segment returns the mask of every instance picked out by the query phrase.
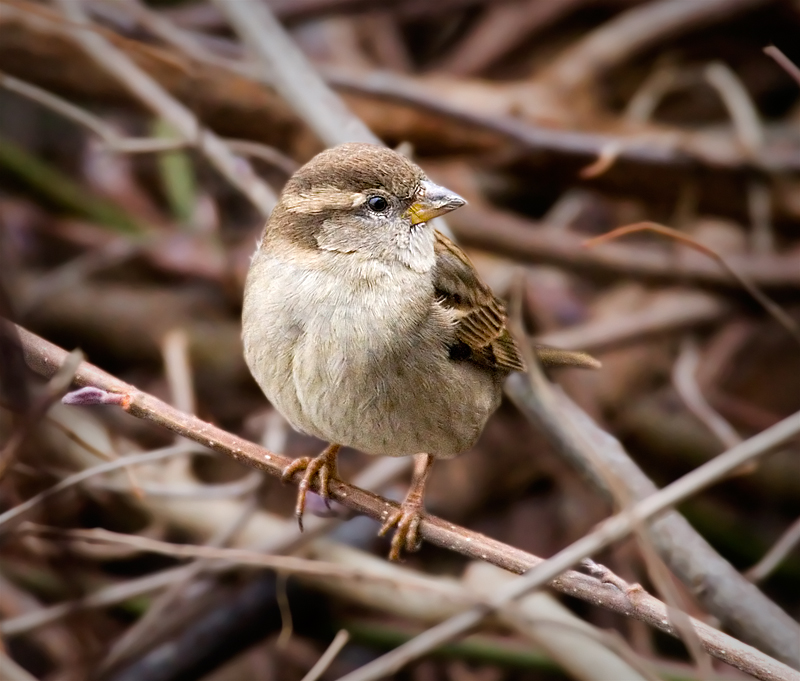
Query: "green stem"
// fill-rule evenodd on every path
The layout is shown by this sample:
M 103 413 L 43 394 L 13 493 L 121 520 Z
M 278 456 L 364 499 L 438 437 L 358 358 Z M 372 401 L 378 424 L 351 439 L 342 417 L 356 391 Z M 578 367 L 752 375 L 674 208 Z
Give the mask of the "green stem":
M 0 164 L 34 190 L 62 208 L 78 214 L 115 231 L 130 234 L 142 234 L 147 228 L 114 202 L 93 195 L 61 172 L 46 164 L 24 149 L 8 139 L 0 136 Z

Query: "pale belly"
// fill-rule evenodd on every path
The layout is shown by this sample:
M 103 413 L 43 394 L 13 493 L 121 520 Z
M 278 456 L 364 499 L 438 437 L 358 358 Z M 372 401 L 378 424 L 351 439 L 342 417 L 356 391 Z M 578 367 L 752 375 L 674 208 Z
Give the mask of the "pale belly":
M 328 286 L 320 272 L 302 273 L 263 257 L 253 265 L 264 269 L 259 280 L 268 283 L 257 292 L 249 291 L 243 310 L 245 358 L 267 398 L 296 429 L 334 443 L 350 446 L 370 454 L 401 456 L 424 452 L 443 458 L 451 457 L 474 445 L 487 419 L 500 403 L 500 376 L 469 364 L 448 360 L 446 343 L 441 338 L 447 320 L 429 312 L 433 291 L 426 290 L 416 273 L 393 273 L 386 282 L 371 280 L 370 285 L 349 290 L 340 286 Z M 390 285 L 410 302 L 400 315 L 385 303 Z

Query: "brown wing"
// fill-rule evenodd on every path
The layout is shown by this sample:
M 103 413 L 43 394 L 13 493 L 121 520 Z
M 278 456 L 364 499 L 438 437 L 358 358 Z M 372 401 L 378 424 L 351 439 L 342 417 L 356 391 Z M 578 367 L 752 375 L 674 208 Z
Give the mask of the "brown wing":
M 506 328 L 506 318 L 504 306 L 494 295 L 491 290 L 479 277 L 474 267 L 462 250 L 437 230 L 435 246 L 436 257 L 435 286 L 443 304 L 459 311 L 456 333 L 457 343 L 451 350 L 451 356 L 458 359 L 467 359 L 488 368 L 509 371 L 514 370 L 525 371 L 525 366 L 516 344 Z

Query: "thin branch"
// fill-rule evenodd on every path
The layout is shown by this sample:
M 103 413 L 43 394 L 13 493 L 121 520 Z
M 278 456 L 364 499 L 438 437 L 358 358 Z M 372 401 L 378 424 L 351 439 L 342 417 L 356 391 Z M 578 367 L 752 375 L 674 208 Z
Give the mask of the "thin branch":
M 121 457 L 112 461 L 95 466 L 65 478 L 55 485 L 0 514 L 0 529 L 11 522 L 18 519 L 47 499 L 94 476 L 110 472 L 128 466 L 149 463 L 192 451 L 193 445 L 181 444 L 146 452 Z
M 0 633 L 6 637 L 13 637 L 59 620 L 75 612 L 86 609 L 106 607 L 162 589 L 184 577 L 193 566 L 191 565 L 173 568 L 138 578 L 130 579 L 124 582 L 106 587 L 75 601 L 70 601 L 31 612 L 0 622 Z
M 353 73 L 343 68 L 321 67 L 321 75 L 329 85 L 341 91 L 412 106 L 480 130 L 495 132 L 525 149 L 550 151 L 567 155 L 602 156 L 611 149 L 617 152 L 613 159 L 622 158 L 639 163 L 681 165 L 696 161 L 717 166 L 738 168 L 751 163 L 763 168 L 786 169 L 785 162 L 794 168 L 798 165 L 793 156 L 781 159 L 765 153 L 757 159 L 730 157 L 731 151 L 737 151 L 734 145 L 717 146 L 715 153 L 699 138 L 671 131 L 665 134 L 657 128 L 645 135 L 639 129 L 629 135 L 612 135 L 540 126 L 510 117 L 487 116 L 444 101 L 441 95 L 432 95 L 430 87 L 421 87 L 416 80 L 399 74 L 379 71 Z M 347 140 L 348 130 L 352 127 L 356 140 L 376 142 L 372 133 L 358 132 L 360 121 L 337 106 L 335 118 L 342 126 L 331 133 L 329 122 L 318 112 L 327 110 L 326 105 L 332 94 L 304 57 L 291 52 L 290 64 L 284 62 L 284 51 L 270 52 L 272 44 L 266 44 L 256 52 L 264 64 L 260 68 L 241 60 L 244 56 L 237 44 L 225 42 L 227 52 L 241 56 L 239 61 L 219 56 L 199 43 L 208 37 L 170 26 L 168 21 L 139 5 L 135 12 L 139 19 L 145 17 L 148 24 L 160 37 L 186 51 L 195 59 L 233 72 L 237 75 L 273 86 L 272 74 L 275 68 L 286 75 L 281 92 L 288 101 L 302 106 L 298 114 L 310 109 L 312 117 L 305 120 L 329 146 Z M 264 36 L 280 33 L 273 23 L 259 23 L 261 14 L 266 8 L 254 11 L 250 3 L 238 3 L 234 8 L 223 0 L 221 8 L 242 14 L 252 38 L 265 42 Z M 313 89 L 305 87 L 306 83 L 314 83 Z M 317 99 L 316 92 L 325 95 Z
M 729 66 L 721 62 L 715 62 L 704 68 L 704 75 L 708 83 L 716 90 L 727 110 L 741 144 L 749 155 L 753 158 L 757 158 L 764 141 L 764 129 L 757 108 L 742 82 Z
M 137 484 L 135 489 L 138 489 L 142 496 L 166 498 L 171 499 L 224 499 L 239 498 L 251 493 L 257 489 L 263 481 L 262 477 L 255 471 L 234 482 L 214 484 L 161 485 L 156 483 L 144 484 Z M 92 483 L 92 487 L 118 492 L 131 491 L 131 484 L 111 481 L 97 481 Z
M 764 48 L 764 52 L 778 63 L 796 82 L 800 87 L 800 70 L 780 49 L 773 45 Z
M 246 161 L 232 153 L 222 140 L 209 130 L 203 127 L 191 111 L 172 96 L 149 75 L 106 38 L 93 30 L 78 0 L 55 0 L 64 13 L 76 26 L 69 26 L 68 33 L 98 65 L 116 78 L 135 96 L 158 115 L 171 124 L 186 141 L 195 143 L 212 164 L 238 189 L 247 197 L 266 219 L 277 201 L 275 194 L 270 187 L 260 180 Z
M 129 659 L 147 647 L 149 643 L 161 638 L 163 633 L 170 628 L 169 614 L 185 595 L 190 584 L 194 587 L 193 595 L 197 596 L 208 589 L 214 580 L 203 579 L 205 568 L 214 565 L 214 561 L 200 559 L 191 563 L 184 574 L 157 597 L 153 599 L 146 612 L 121 635 L 111 646 L 97 666 L 97 675 L 102 675 L 125 658 Z M 242 530 L 257 511 L 258 502 L 256 494 L 251 494 L 234 518 L 219 528 L 207 542 L 207 546 L 218 547 L 226 546 Z M 260 472 L 252 472 L 260 477 Z
M 345 629 L 341 629 L 336 635 L 331 643 L 324 653 L 303 678 L 302 681 L 316 681 L 325 672 L 336 657 L 348 642 L 350 637 L 349 632 Z
M 711 662 L 709 656 L 703 649 L 699 636 L 692 626 L 690 618 L 685 611 L 685 604 L 674 584 L 668 569 L 658 554 L 643 522 L 635 522 L 631 530 L 639 543 L 649 576 L 666 602 L 669 621 L 695 662 L 698 674 L 702 678 L 711 678 Z M 586 463 L 602 476 L 605 489 L 610 491 L 616 508 L 629 510 L 636 500 L 634 492 L 621 478 L 615 475 L 613 468 L 604 466 L 599 451 L 602 447 L 585 447 Z M 554 405 L 556 393 L 548 384 L 529 343 L 520 346 L 529 369 L 529 383 L 532 389 L 540 395 L 542 403 Z M 593 433 L 589 428 L 566 419 L 567 430 L 562 433 L 569 440 L 588 443 Z M 623 591 L 630 592 L 631 586 L 616 582 L 616 576 L 599 576 L 608 571 L 604 566 L 599 566 L 587 558 L 592 568 L 590 572 L 602 579 L 615 579 L 614 583 Z M 523 332 L 522 318 L 518 309 L 509 324 L 509 329 L 515 337 L 521 337 Z M 607 436 L 608 441 L 612 440 L 611 436 Z
M 674 365 L 672 375 L 673 385 L 686 406 L 717 438 L 725 447 L 730 448 L 740 443 L 742 439 L 729 422 L 713 409 L 703 394 L 697 381 L 697 371 L 700 361 L 699 353 L 696 344 L 688 337 L 683 344 L 678 358 Z
M 158 153 L 195 147 L 194 142 L 189 140 L 158 138 L 133 138 L 120 136 L 114 127 L 88 111 L 38 86 L 0 72 L 0 86 L 30 99 L 95 133 L 101 138 L 110 151 L 129 154 L 150 153 Z M 260 159 L 290 175 L 300 166 L 294 160 L 272 147 L 255 141 L 226 138 L 220 138 L 235 153 Z
M 719 478 L 734 460 L 748 460 L 763 453 L 764 447 L 777 445 L 800 430 L 800 414 L 788 419 L 699 468 L 664 490 L 637 505 L 631 512 L 606 521 L 599 530 L 575 545 L 554 564 L 550 563 L 547 574 L 568 560 L 569 564 L 549 577 L 553 588 L 612 610 L 641 620 L 672 635 L 676 633 L 669 623 L 665 605 L 645 592 L 623 593 L 616 587 L 579 573 L 563 571 L 584 556 L 573 559 L 579 552 L 605 545 L 625 535 L 635 521 L 640 522 Z M 182 412 L 85 362 L 78 367 L 75 380 L 78 385 L 91 387 L 95 397 L 117 404 L 133 416 L 151 421 L 238 461 L 279 477 L 289 460 Z M 540 558 L 427 514 L 420 524 L 420 533 L 426 541 L 476 559 L 481 559 L 514 572 L 542 575 L 535 567 L 544 563 Z M 713 655 L 760 678 L 792 679 L 783 665 L 756 650 L 701 623 L 692 621 L 705 648 Z M 380 521 L 398 508 L 397 504 L 343 482 L 335 480 L 331 486 L 331 495 L 334 500 L 355 511 Z M 52 376 L 67 356 L 65 351 L 17 326 L 26 361 L 31 369 L 43 376 Z M 299 483 L 299 473 L 293 481 Z
M 59 604 L 17 617 L 0 623 L 0 633 L 9 636 L 20 635 L 58 620 L 80 610 L 107 607 L 132 598 L 170 587 L 189 578 L 197 572 L 200 563 L 196 562 L 186 566 L 167 570 L 103 588 L 79 600 Z M 271 531 L 266 541 L 259 542 L 252 548 L 265 553 L 287 553 L 298 550 L 304 546 L 311 545 L 317 555 L 324 548 L 323 558 L 338 561 L 342 551 L 333 551 L 335 545 L 328 542 L 316 545 L 313 540 L 339 523 L 337 518 L 309 518 L 307 530 L 300 538 L 296 521 L 281 521 L 282 531 Z M 382 458 L 357 475 L 355 486 L 380 489 L 390 483 L 401 473 L 407 470 L 411 461 L 407 458 Z M 212 560 L 204 562 L 203 569 L 206 573 L 216 573 L 230 568 L 231 564 Z M 231 526 L 224 524 L 213 531 L 216 535 L 223 536 L 228 534 Z M 363 566 L 366 560 L 377 560 L 358 551 L 359 559 L 356 563 Z M 185 525 L 183 519 L 174 515 L 168 516 L 172 522 Z M 382 575 L 386 572 L 386 561 L 379 561 Z M 382 604 L 373 602 L 370 606 L 380 608 Z M 325 581 L 315 583 L 325 588 Z M 337 593 L 342 590 L 337 582 Z M 367 590 L 371 594 L 375 594 L 375 590 Z M 420 577 L 414 572 L 414 578 Z M 274 522 L 269 526 L 274 528 Z
M 726 273 L 743 288 L 800 344 L 800 328 L 794 319 L 789 315 L 776 303 L 759 289 L 758 285 L 753 281 L 727 258 L 718 253 L 713 249 L 677 230 L 654 222 L 645 221 L 620 227 L 609 232 L 584 242 L 584 247 L 590 248 L 600 243 L 606 242 L 621 236 L 641 231 L 651 231 L 661 235 L 667 236 L 703 254 L 717 262 Z
M 470 206 L 449 215 L 449 222 L 460 241 L 466 244 L 505 255 L 519 261 L 555 264 L 585 276 L 603 279 L 628 277 L 650 281 L 690 282 L 698 285 L 721 288 L 740 288 L 741 284 L 711 261 L 685 260 L 668 250 L 617 243 L 604 245 L 602 249 L 593 250 L 582 247 L 586 239 L 576 233 L 553 233 L 540 227 L 540 223 L 505 211 Z M 800 288 L 800 270 L 795 256 L 771 254 L 750 254 L 745 256 L 731 255 L 724 258 L 730 267 L 753 284 L 763 288 Z
M 597 78 L 636 53 L 674 34 L 712 21 L 721 15 L 726 17 L 764 4 L 765 0 L 669 0 L 658 0 L 633 7 L 604 23 L 568 49 L 551 63 L 540 78 L 554 84 L 564 93 L 570 93 L 585 88 L 590 89 Z
M 155 553 L 180 558 L 197 558 L 219 560 L 236 564 L 271 569 L 289 574 L 311 575 L 328 578 L 364 580 L 393 583 L 392 578 L 379 576 L 351 567 L 344 567 L 318 560 L 313 560 L 290 556 L 272 555 L 244 549 L 226 548 L 189 544 L 179 544 L 152 539 L 147 537 L 113 532 L 101 528 L 85 529 L 64 529 L 26 523 L 17 530 L 18 534 L 34 534 L 47 537 L 51 536 L 80 543 L 113 543 L 132 547 L 143 552 Z
M 716 90 L 727 110 L 740 144 L 752 160 L 758 159 L 763 147 L 765 138 L 765 128 L 756 105 L 739 76 L 728 66 L 721 62 L 714 62 L 702 70 L 706 81 Z M 775 241 L 771 219 L 771 205 L 769 188 L 762 179 L 752 179 L 748 181 L 747 197 L 748 209 L 752 226 L 751 241 L 756 252 L 772 252 Z
M 245 2 L 231 2 L 227 0 L 215 0 L 215 4 L 258 56 L 263 78 L 271 83 L 279 93 L 327 146 L 333 146 L 345 142 L 357 141 L 381 144 L 380 140 L 368 129 L 361 120 L 349 112 L 341 99 L 332 92 L 308 62 L 305 56 L 291 39 L 265 3 Z
M 754 642 L 774 655 L 798 665 L 796 640 L 800 637 L 800 625 L 751 584 L 726 560 L 677 512 L 669 512 L 650 525 L 650 539 L 669 566 L 706 609 L 742 638 Z M 558 387 L 545 383 L 535 391 L 522 375 L 512 375 L 505 383 L 505 392 L 528 419 L 542 429 L 558 453 L 571 463 L 599 489 L 609 493 L 605 477 L 612 475 L 627 488 L 633 498 L 641 500 L 654 494 L 658 489 L 629 456 L 619 441 L 603 430 Z
M 587 322 L 548 332 L 533 338 L 533 342 L 567 350 L 581 350 L 591 353 L 601 352 L 644 340 L 663 334 L 711 324 L 729 316 L 731 309 L 723 299 L 698 291 L 669 290 L 656 294 L 652 304 L 643 309 L 632 313 L 615 315 L 607 318 L 594 319 Z
M 98 117 L 62 98 L 37 86 L 14 77 L 0 72 L 0 85 L 39 104 L 92 131 L 100 137 L 112 150 L 130 153 L 151 152 L 173 150 L 187 146 L 187 142 L 178 140 L 146 138 L 124 138 L 118 135 L 115 129 Z
M 604 521 L 597 529 L 533 568 L 507 587 L 501 588 L 490 601 L 490 606 L 477 606 L 432 628 L 408 643 L 342 677 L 339 681 L 374 681 L 397 671 L 410 661 L 420 657 L 477 626 L 493 609 L 501 607 L 542 586 L 566 569 L 627 535 L 638 524 L 656 517 L 671 507 L 719 480 L 744 464 L 757 459 L 800 433 L 800 411 L 771 428 L 755 436 L 705 464 L 630 508 Z M 800 680 L 800 673 L 775 661 L 776 666 L 768 674 L 778 673 L 780 678 Z M 719 657 L 720 651 L 712 649 L 703 641 L 704 648 L 713 655 Z M 756 674 L 760 679 L 766 670 L 761 669 Z M 692 621 L 699 633 L 700 622 Z M 635 589 L 628 593 L 634 599 Z
M 762 558 L 758 563 L 745 572 L 745 576 L 753 582 L 758 582 L 767 578 L 786 557 L 800 542 L 800 518 L 798 518 L 784 533 L 778 540 Z
M 328 84 L 341 92 L 356 95 L 362 101 L 376 99 L 396 103 L 435 115 L 448 127 L 458 123 L 457 144 L 469 149 L 486 148 L 486 134 L 478 144 L 474 132 L 494 134 L 511 142 L 516 150 L 523 152 L 548 152 L 563 156 L 595 157 L 610 144 L 620 144 L 620 159 L 637 164 L 688 167 L 698 163 L 715 169 L 745 170 L 754 167 L 767 172 L 790 172 L 800 170 L 800 158 L 794 140 L 787 143 L 786 134 L 793 134 L 791 129 L 771 126 L 774 131 L 757 162 L 752 162 L 727 135 L 706 131 L 691 133 L 686 130 L 653 128 L 612 135 L 604 131 L 557 129 L 545 121 L 539 124 L 506 116 L 489 115 L 467 110 L 460 102 L 458 83 L 448 82 L 447 91 L 454 90 L 456 94 L 450 98 L 435 82 L 428 85 L 400 75 L 377 71 L 363 73 L 341 68 L 322 67 L 321 72 Z M 189 64 L 177 74 L 173 63 L 186 64 L 185 40 L 179 45 L 180 53 L 154 48 L 137 41 L 120 39 L 117 48 L 132 58 L 138 58 L 152 78 L 175 89 L 177 83 L 197 96 L 197 107 L 209 111 L 232 110 L 245 121 L 257 122 L 265 106 L 272 106 L 271 114 L 286 123 L 283 113 L 274 110 L 275 98 L 260 83 L 270 84 L 267 73 L 241 61 L 219 58 L 219 48 L 224 45 L 225 54 L 242 59 L 244 55 L 239 45 L 229 40 L 183 31 L 196 42 Z M 4 5 L 28 44 L 34 45 L 52 35 L 67 35 L 65 22 L 57 23 L 40 10 L 34 15 L 28 3 L 14 0 L 14 6 Z M 248 79 L 238 81 L 240 97 L 222 102 L 214 93 L 207 100 L 206 91 L 226 91 L 231 77 Z M 85 79 L 68 78 L 70 89 L 98 95 L 97 78 Z M 136 11 L 126 5 L 114 4 L 114 13 L 129 12 L 128 17 L 136 19 Z M 61 42 L 58 61 L 68 61 L 72 56 Z M 393 136 L 404 117 L 389 116 Z M 48 58 L 38 63 L 40 69 L 52 68 L 55 63 Z M 200 80 L 194 73 L 202 73 L 204 88 L 199 88 Z M 405 135 L 413 134 L 415 129 L 405 128 Z M 479 84 L 468 83 L 471 93 Z M 487 97 L 497 96 L 493 90 L 487 90 Z M 374 122 L 377 130 L 383 117 Z M 296 83 L 302 89 L 303 78 Z M 256 3 L 233 3 L 244 6 Z M 167 42 L 174 42 L 159 34 Z

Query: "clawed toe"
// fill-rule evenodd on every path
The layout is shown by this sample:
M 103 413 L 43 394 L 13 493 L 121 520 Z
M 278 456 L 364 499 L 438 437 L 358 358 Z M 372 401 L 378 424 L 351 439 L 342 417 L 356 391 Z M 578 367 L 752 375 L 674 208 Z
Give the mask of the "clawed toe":
M 399 561 L 403 551 L 414 552 L 420 549 L 422 542 L 419 532 L 419 528 L 423 513 L 418 505 L 413 506 L 403 506 L 389 517 L 379 531 L 379 536 L 384 536 L 394 527 L 396 528 L 392 539 L 389 558 L 393 561 Z
M 297 471 L 306 470 L 299 486 L 295 510 L 301 532 L 303 529 L 303 518 L 308 490 L 312 487 L 315 476 L 319 481 L 319 494 L 325 500 L 326 504 L 330 509 L 330 481 L 336 477 L 336 456 L 340 447 L 336 445 L 331 445 L 315 458 L 303 457 L 295 460 L 286 466 L 281 477 L 283 482 L 288 482 Z
M 281 477 L 281 481 L 285 483 L 289 482 L 293 475 L 298 471 L 307 469 L 313 459 L 310 457 L 302 457 L 294 460 L 284 468 Z

